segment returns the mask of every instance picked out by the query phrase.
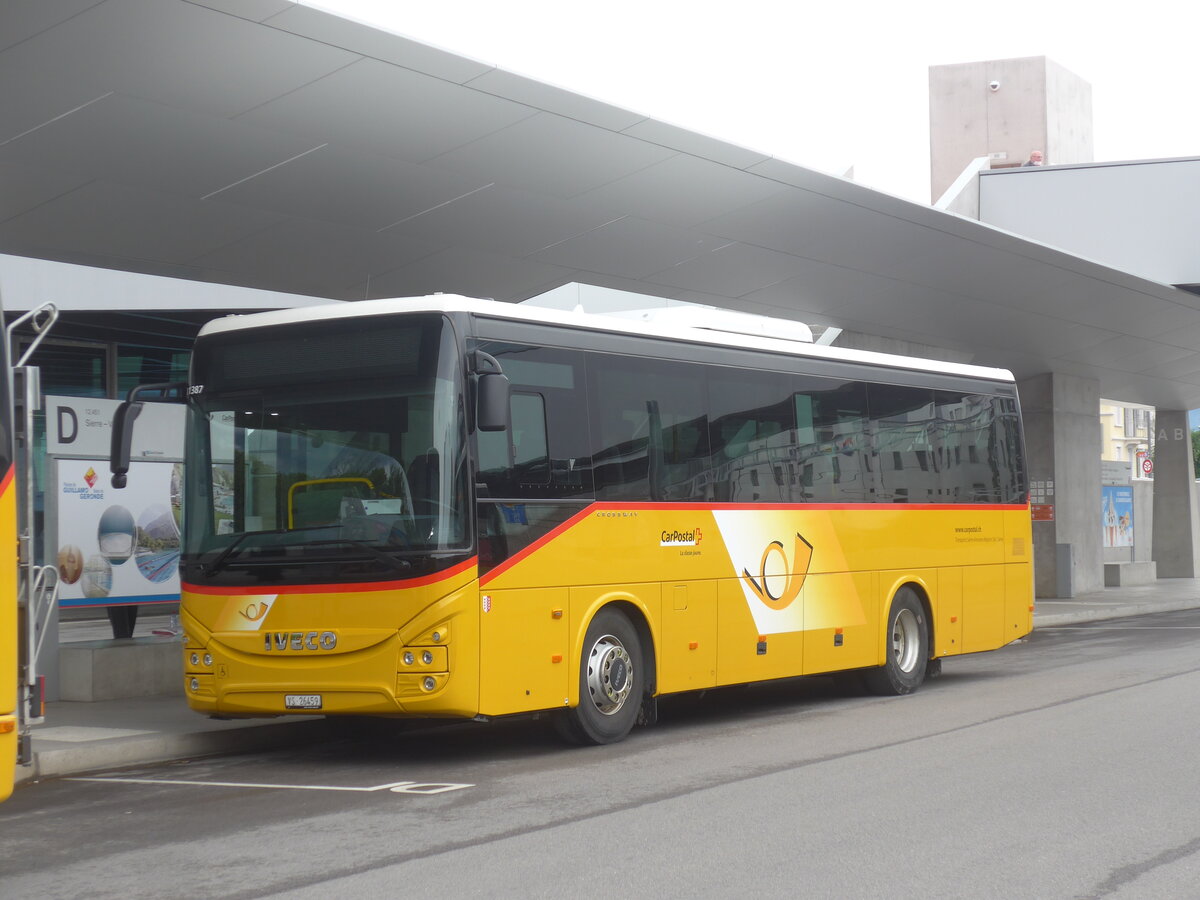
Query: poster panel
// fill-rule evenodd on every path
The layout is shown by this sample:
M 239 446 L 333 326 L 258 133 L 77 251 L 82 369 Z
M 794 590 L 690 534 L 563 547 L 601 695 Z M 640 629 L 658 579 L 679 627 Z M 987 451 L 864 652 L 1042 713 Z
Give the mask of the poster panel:
M 1102 486 L 1101 504 L 1103 548 L 1123 548 L 1134 547 L 1133 499 L 1133 491 L 1131 486 Z
M 119 491 L 107 484 L 107 461 L 59 459 L 57 466 L 57 564 L 60 576 L 59 603 L 62 608 L 179 602 L 180 596 L 179 576 L 182 464 L 162 462 L 132 462 L 128 487 Z

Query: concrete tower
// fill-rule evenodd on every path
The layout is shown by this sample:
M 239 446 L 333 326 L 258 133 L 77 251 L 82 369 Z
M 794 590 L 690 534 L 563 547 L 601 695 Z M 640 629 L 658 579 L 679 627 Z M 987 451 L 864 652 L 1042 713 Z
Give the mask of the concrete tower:
M 1043 150 L 1046 165 L 1093 162 L 1093 141 L 1091 87 L 1087 82 L 1043 56 L 929 67 L 931 167 L 931 203 L 936 201 L 974 158 L 989 156 L 992 168 L 1022 165 L 1033 150 Z

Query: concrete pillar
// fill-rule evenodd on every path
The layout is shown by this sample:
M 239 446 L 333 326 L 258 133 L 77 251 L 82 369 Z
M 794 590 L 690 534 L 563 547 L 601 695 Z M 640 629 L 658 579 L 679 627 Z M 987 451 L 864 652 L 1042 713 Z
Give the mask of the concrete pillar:
M 1200 555 L 1200 517 L 1198 513 L 1191 439 L 1187 411 L 1158 409 L 1156 413 L 1154 453 L 1154 482 L 1153 555 L 1159 577 L 1191 578 L 1200 575 L 1196 561 Z
M 1033 502 L 1045 510 L 1052 510 L 1052 518 L 1033 521 L 1035 592 L 1039 598 L 1066 597 L 1104 587 L 1101 547 L 1100 494 L 1101 429 L 1099 419 L 1099 382 L 1095 379 L 1059 374 L 1043 374 L 1018 383 L 1025 429 L 1027 460 Z

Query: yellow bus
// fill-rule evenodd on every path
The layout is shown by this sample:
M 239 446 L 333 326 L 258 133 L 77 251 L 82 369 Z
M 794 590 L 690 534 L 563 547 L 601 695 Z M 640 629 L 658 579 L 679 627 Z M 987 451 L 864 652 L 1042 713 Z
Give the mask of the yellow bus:
M 19 725 L 18 719 L 19 679 L 18 643 L 17 512 L 13 431 L 13 414 L 11 376 L 7 350 L 0 347 L 0 548 L 4 548 L 0 555 L 0 677 L 0 800 L 6 799 L 13 790 L 18 745 Z
M 189 377 L 181 568 L 185 695 L 196 711 L 229 717 L 295 713 L 478 718 L 553 712 L 563 735 L 582 744 L 619 741 L 639 722 L 653 722 L 662 695 L 801 675 L 853 671 L 875 693 L 911 693 L 945 656 L 999 648 L 1032 630 L 1031 528 L 1017 391 L 1006 371 L 833 348 L 792 340 L 545 310 L 440 295 L 230 317 L 206 324 L 196 341 Z M 131 398 L 114 423 L 114 484 L 128 468 L 128 433 L 144 392 Z

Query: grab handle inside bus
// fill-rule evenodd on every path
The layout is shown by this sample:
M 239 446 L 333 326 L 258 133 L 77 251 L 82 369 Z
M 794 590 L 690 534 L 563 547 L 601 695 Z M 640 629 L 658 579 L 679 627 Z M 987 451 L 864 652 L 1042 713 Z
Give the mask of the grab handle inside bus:
M 144 406 L 144 402 L 183 402 L 187 392 L 187 384 L 183 382 L 171 382 L 140 385 L 131 389 L 126 400 L 120 404 L 114 414 L 110 448 L 110 466 L 112 488 L 121 489 L 127 485 L 127 475 L 130 464 L 134 423 Z M 138 399 L 142 394 L 156 393 L 160 396 Z

